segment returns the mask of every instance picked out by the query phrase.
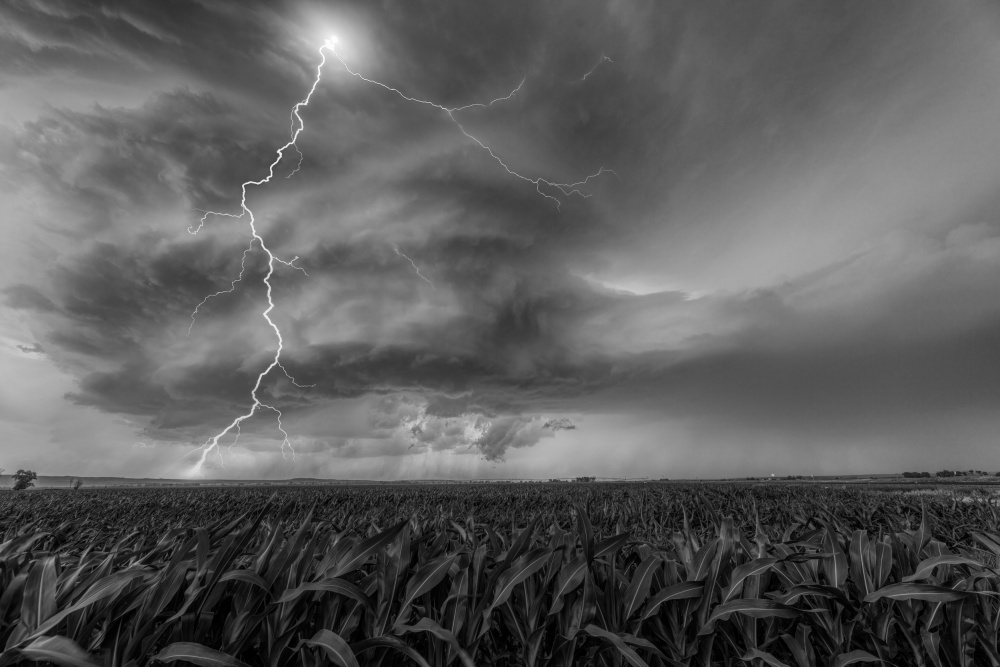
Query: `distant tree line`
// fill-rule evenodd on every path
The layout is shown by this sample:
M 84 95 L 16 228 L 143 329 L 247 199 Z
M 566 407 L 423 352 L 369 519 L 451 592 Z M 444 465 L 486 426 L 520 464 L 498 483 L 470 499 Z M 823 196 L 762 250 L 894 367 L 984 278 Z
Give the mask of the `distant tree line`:
M 933 477 L 946 478 L 964 476 L 988 476 L 992 474 L 984 471 L 976 470 L 961 471 L 941 470 L 934 473 Z M 928 472 L 903 472 L 903 478 L 930 478 L 933 476 Z M 1000 471 L 994 475 L 1000 478 Z

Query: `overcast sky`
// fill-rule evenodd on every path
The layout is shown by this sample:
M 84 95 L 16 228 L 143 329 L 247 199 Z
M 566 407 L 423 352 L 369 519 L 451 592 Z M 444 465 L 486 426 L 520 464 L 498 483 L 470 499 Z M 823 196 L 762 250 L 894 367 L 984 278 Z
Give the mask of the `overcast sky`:
M 49 474 L 289 478 L 551 477 L 572 475 L 673 477 L 851 473 L 1000 467 L 1000 7 L 988 2 L 665 2 L 654 0 L 587 2 L 93 3 L 13 0 L 0 7 L 0 466 Z M 296 147 L 287 151 L 269 184 L 247 187 L 247 203 L 267 252 L 253 236 L 248 217 L 208 216 L 195 236 L 204 210 L 239 215 L 242 182 L 262 179 L 296 123 L 290 112 L 312 86 L 326 56 Z M 298 387 L 277 367 L 261 380 L 256 399 L 281 411 L 286 447 L 274 411 L 262 408 L 224 436 L 200 467 L 198 449 L 254 406 L 253 385 L 275 357 L 278 339 L 265 318 L 269 251 L 273 256 L 270 317 L 283 336 L 281 362 Z M 607 168 L 568 195 L 550 184 L 577 182 Z

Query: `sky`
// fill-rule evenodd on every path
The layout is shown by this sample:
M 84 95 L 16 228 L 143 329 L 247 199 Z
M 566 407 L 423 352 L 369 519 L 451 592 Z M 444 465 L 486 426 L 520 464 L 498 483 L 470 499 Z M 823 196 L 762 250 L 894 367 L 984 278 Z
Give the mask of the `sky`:
M 984 1 L 679 2 L 655 0 L 471 3 L 458 1 L 129 3 L 14 0 L 0 6 L 0 466 L 45 474 L 278 479 L 301 477 L 354 479 L 615 477 L 682 478 L 1000 468 L 1000 6 Z

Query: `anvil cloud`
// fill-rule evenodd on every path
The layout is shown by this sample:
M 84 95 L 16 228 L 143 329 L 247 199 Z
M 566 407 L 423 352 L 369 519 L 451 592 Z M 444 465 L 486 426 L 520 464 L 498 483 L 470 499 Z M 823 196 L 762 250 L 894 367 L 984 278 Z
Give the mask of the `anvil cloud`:
M 1000 101 L 1000 10 L 986 2 L 670 3 L 657 2 L 469 3 L 79 3 L 38 0 L 0 6 L 0 223 L 6 239 L 0 251 L 0 466 L 59 474 L 182 475 L 194 461 L 181 458 L 248 409 L 255 377 L 273 358 L 275 335 L 263 319 L 265 255 L 251 251 L 239 287 L 192 312 L 207 294 L 230 288 L 251 239 L 245 221 L 210 217 L 197 237 L 186 232 L 208 210 L 238 213 L 241 182 L 261 178 L 289 132 L 289 111 L 311 86 L 322 42 L 334 33 L 351 68 L 414 96 L 454 108 L 519 92 L 492 107 L 459 111 L 461 123 L 525 176 L 572 183 L 604 166 L 616 171 L 588 183 L 588 198 L 560 195 L 561 207 L 509 174 L 437 109 L 408 102 L 329 63 L 304 117 L 302 170 L 286 180 L 298 157 L 282 162 L 272 183 L 248 190 L 259 231 L 279 258 L 296 257 L 309 276 L 280 265 L 273 279 L 276 321 L 286 342 L 281 361 L 304 388 L 270 375 L 261 395 L 280 408 L 297 457 L 283 459 L 273 414 L 253 418 L 210 475 L 235 477 L 398 477 L 715 476 L 1000 467 L 992 446 L 1000 421 L 1000 136 L 994 117 Z

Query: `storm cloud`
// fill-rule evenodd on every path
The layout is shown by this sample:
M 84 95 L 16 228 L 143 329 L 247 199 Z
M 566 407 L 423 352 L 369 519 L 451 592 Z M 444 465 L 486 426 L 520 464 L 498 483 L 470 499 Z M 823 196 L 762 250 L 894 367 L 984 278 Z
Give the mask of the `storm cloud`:
M 271 183 L 247 189 L 257 231 L 280 262 L 272 276 L 273 320 L 282 333 L 282 367 L 262 380 L 258 398 L 279 408 L 297 458 L 283 457 L 274 415 L 264 409 L 221 444 L 234 463 L 212 474 L 285 477 L 305 474 L 360 477 L 615 474 L 666 476 L 648 462 L 694 474 L 755 474 L 812 455 L 818 468 L 981 467 L 1000 415 L 1000 210 L 995 185 L 1000 163 L 997 9 L 985 4 L 896 3 L 577 3 L 351 3 L 85 4 L 39 0 L 0 7 L 0 174 L 5 198 L 1 330 L 5 374 L 26 381 L 39 408 L 2 393 L 10 437 L 87 458 L 73 425 L 86 423 L 123 474 L 183 474 L 194 461 L 181 458 L 248 410 L 257 377 L 273 359 L 278 339 L 265 320 L 267 256 L 243 220 L 204 212 L 240 213 L 240 184 L 263 177 L 289 132 L 289 111 L 313 83 L 323 41 L 337 34 L 338 51 L 354 71 L 450 109 L 510 97 L 448 114 L 359 79 L 329 57 L 308 107 L 298 147 L 277 165 Z M 530 179 L 574 183 L 608 168 L 571 195 Z M 30 463 L 28 445 L 10 451 L 8 468 Z M 821 456 L 851 451 L 850 465 Z M 952 439 L 949 461 L 935 442 Z M 461 129 L 493 148 L 493 157 Z

